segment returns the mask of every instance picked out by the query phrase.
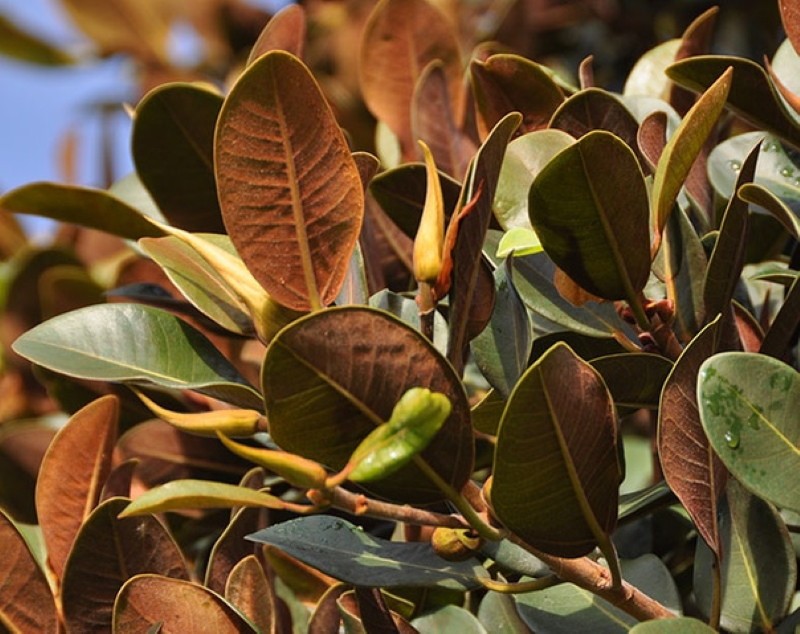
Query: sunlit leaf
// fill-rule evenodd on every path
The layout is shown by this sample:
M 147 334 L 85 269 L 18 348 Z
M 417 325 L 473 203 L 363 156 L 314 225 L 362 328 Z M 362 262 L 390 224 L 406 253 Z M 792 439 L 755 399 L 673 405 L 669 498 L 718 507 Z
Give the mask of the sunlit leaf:
M 665 73 L 666 68 L 675 61 L 675 56 L 681 45 L 681 40 L 676 38 L 661 43 L 649 50 L 639 58 L 627 77 L 623 90 L 624 95 L 628 96 L 637 95 L 645 95 L 656 98 L 665 99 L 669 86 L 669 80 Z
M 490 497 L 493 512 L 504 525 L 526 542 L 548 553 L 568 557 L 583 556 L 605 540 L 616 524 L 618 489 L 622 474 L 617 451 L 616 415 L 607 389 L 596 371 L 578 357 L 565 344 L 556 344 L 525 373 L 510 396 L 498 432 Z
M 363 192 L 359 174 L 342 132 L 310 71 L 295 57 L 283 51 L 271 51 L 249 66 L 231 90 L 220 113 L 215 140 L 215 166 L 221 210 L 229 235 L 251 273 L 275 300 L 292 309 L 304 311 L 330 304 L 336 297 L 343 282 L 361 225 L 363 214 Z
M 251 50 L 247 62 L 248 66 L 265 54 L 273 50 L 283 50 L 292 54 L 301 60 L 304 55 L 307 22 L 304 6 L 296 4 L 288 4 L 272 16 L 265 26 Z
M 177 389 L 193 389 L 247 408 L 261 408 L 261 397 L 202 334 L 180 319 L 160 310 L 134 304 L 108 304 L 88 307 L 59 316 L 28 331 L 13 344 L 17 353 L 49 369 L 75 377 L 103 381 L 154 384 Z
M 412 622 L 413 627 L 421 634 L 487 634 L 487 631 L 478 619 L 470 612 L 464 608 L 454 605 L 447 605 L 443 607 L 416 618 Z
M 726 352 L 710 358 L 701 366 L 697 387 L 697 394 L 702 422 L 711 444 L 728 469 L 750 490 L 781 507 L 800 510 L 800 484 L 785 475 L 795 468 L 800 468 L 800 421 L 796 416 L 800 403 L 800 377 L 795 369 L 772 357 L 752 353 Z
M 236 564 L 231 572 L 226 585 L 225 596 L 226 600 L 241 613 L 264 634 L 268 634 L 274 631 L 277 619 L 275 612 L 276 608 L 276 599 L 274 591 L 268 580 L 261 564 L 255 555 L 250 555 Z
M 694 618 L 688 617 L 680 617 L 673 619 L 663 619 L 641 622 L 633 626 L 630 630 L 631 634 L 711 634 L 716 631 L 704 622 Z

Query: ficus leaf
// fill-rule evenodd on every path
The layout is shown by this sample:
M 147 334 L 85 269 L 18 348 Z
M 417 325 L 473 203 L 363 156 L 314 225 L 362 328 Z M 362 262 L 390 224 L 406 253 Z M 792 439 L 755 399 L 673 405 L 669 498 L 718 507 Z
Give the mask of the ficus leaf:
M 301 5 L 295 4 L 288 4 L 272 16 L 265 26 L 252 48 L 248 57 L 247 65 L 251 64 L 265 54 L 273 50 L 282 50 L 290 53 L 300 59 L 304 57 L 305 42 L 307 27 L 305 8 Z
M 365 482 L 389 476 L 405 465 L 416 455 L 426 448 L 450 414 L 452 407 L 446 395 L 439 393 L 433 393 L 425 388 L 412 388 L 405 393 L 396 404 L 388 421 L 378 427 L 363 440 L 353 453 L 351 463 L 356 465 L 348 477 L 355 482 Z

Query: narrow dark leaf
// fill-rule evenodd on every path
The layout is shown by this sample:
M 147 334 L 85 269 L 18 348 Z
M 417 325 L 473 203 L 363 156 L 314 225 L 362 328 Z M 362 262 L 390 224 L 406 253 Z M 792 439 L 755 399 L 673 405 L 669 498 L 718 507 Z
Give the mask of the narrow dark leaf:
M 759 352 L 782 360 L 792 344 L 796 343 L 797 332 L 800 327 L 800 284 L 796 279 L 792 285 L 784 301 L 765 335 L 760 347 Z

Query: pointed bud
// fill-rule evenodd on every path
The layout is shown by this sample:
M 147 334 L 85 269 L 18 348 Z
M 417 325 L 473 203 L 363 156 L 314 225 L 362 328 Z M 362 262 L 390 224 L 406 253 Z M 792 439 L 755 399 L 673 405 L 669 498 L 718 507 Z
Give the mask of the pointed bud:
M 413 271 L 417 281 L 433 284 L 436 280 L 442 267 L 442 254 L 444 238 L 444 204 L 439 175 L 431 151 L 423 141 L 418 141 L 424 154 L 426 168 L 427 182 L 426 196 L 423 210 L 413 247 Z

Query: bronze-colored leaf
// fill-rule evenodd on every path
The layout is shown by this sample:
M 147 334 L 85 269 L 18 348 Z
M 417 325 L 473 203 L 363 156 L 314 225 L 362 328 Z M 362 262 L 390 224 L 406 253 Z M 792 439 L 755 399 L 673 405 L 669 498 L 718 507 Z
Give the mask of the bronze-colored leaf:
M 305 311 L 327 305 L 334 301 L 343 282 L 360 229 L 363 215 L 363 192 L 358 171 L 341 130 L 311 73 L 297 58 L 283 51 L 271 51 L 249 66 L 233 87 L 220 113 L 215 142 L 215 165 L 222 214 L 230 237 L 251 273 L 276 301 L 295 310 Z
M 795 0 L 779 0 L 778 4 L 779 6 L 781 19 L 785 31 L 795 51 L 800 51 L 800 4 Z
M 275 603 L 276 598 L 274 590 L 267 578 L 262 566 L 254 555 L 250 555 L 242 560 L 233 568 L 228 579 L 225 590 L 225 598 L 236 608 L 263 634 L 274 634 L 276 630 Z
M 245 536 L 263 528 L 262 520 L 265 510 L 254 507 L 247 507 L 239 510 L 233 517 L 212 548 L 205 577 L 205 585 L 210 589 L 220 594 L 224 594 L 227 580 L 235 566 L 246 557 L 254 553 L 254 548 L 251 542 L 245 540 Z
M 700 420 L 696 391 L 698 372 L 703 361 L 718 351 L 718 339 L 724 326 L 722 319 L 717 318 L 702 330 L 684 350 L 667 379 L 662 392 L 658 428 L 658 453 L 666 481 L 688 512 L 703 539 L 715 553 L 719 555 L 719 530 L 717 518 L 718 499 L 725 487 L 727 471 L 719 458 L 711 447 Z
M 163 632 L 213 632 L 217 634 L 253 634 L 257 631 L 229 604 L 219 596 L 200 585 L 179 579 L 174 579 L 154 574 L 140 574 L 130 579 L 121 589 L 118 601 L 114 607 L 113 631 L 118 634 L 139 634 L 154 626 L 159 626 Z
M 308 634 L 328 634 L 329 632 L 338 631 L 341 623 L 341 617 L 338 606 L 338 602 L 340 598 L 349 588 L 348 584 L 340 583 L 331 587 L 320 599 L 317 603 L 314 611 L 308 623 Z
M 95 400 L 72 416 L 67 424 L 57 434 L 44 457 L 37 482 L 36 496 L 37 512 L 48 554 L 49 563 L 58 577 L 62 577 L 66 560 L 79 529 L 99 500 L 102 488 L 111 469 L 112 450 L 116 441 L 119 412 L 119 403 L 115 396 L 107 396 Z
M 450 100 L 455 112 L 459 111 L 461 88 L 461 65 L 459 49 L 455 31 L 447 16 L 426 0 L 381 0 L 373 10 L 363 32 L 359 63 L 359 78 L 362 94 L 369 109 L 377 118 L 387 124 L 400 141 L 403 154 L 408 157 L 416 155 L 416 147 L 411 135 L 411 107 L 414 89 L 421 71 L 433 60 L 441 60 L 447 81 Z
M 274 50 L 282 50 L 288 52 L 301 59 L 304 55 L 306 32 L 307 27 L 305 10 L 303 6 L 298 4 L 289 4 L 275 14 L 267 23 L 252 48 L 247 61 L 248 66 L 268 52 Z
M 720 7 L 712 7 L 693 20 L 683 33 L 678 50 L 675 55 L 675 61 L 694 56 L 706 54 L 709 52 L 717 15 Z M 695 95 L 680 86 L 673 84 L 670 89 L 669 102 L 675 109 L 680 116 L 684 116 L 695 102 Z
M 129 502 L 123 498 L 112 498 L 96 508 L 81 528 L 66 564 L 62 587 L 62 600 L 65 620 L 68 631 L 107 633 L 111 628 L 112 614 L 117 593 L 127 580 L 137 574 L 152 573 L 182 579 L 189 579 L 185 563 L 177 546 L 164 527 L 152 516 L 140 516 L 121 519 L 117 517 Z
M 8 517 L 0 510 L 0 543 L 3 549 L 3 555 L 0 559 L 0 625 L 3 629 L 11 632 L 53 634 L 60 632 L 55 603 L 44 573 L 39 567 L 22 536 Z

